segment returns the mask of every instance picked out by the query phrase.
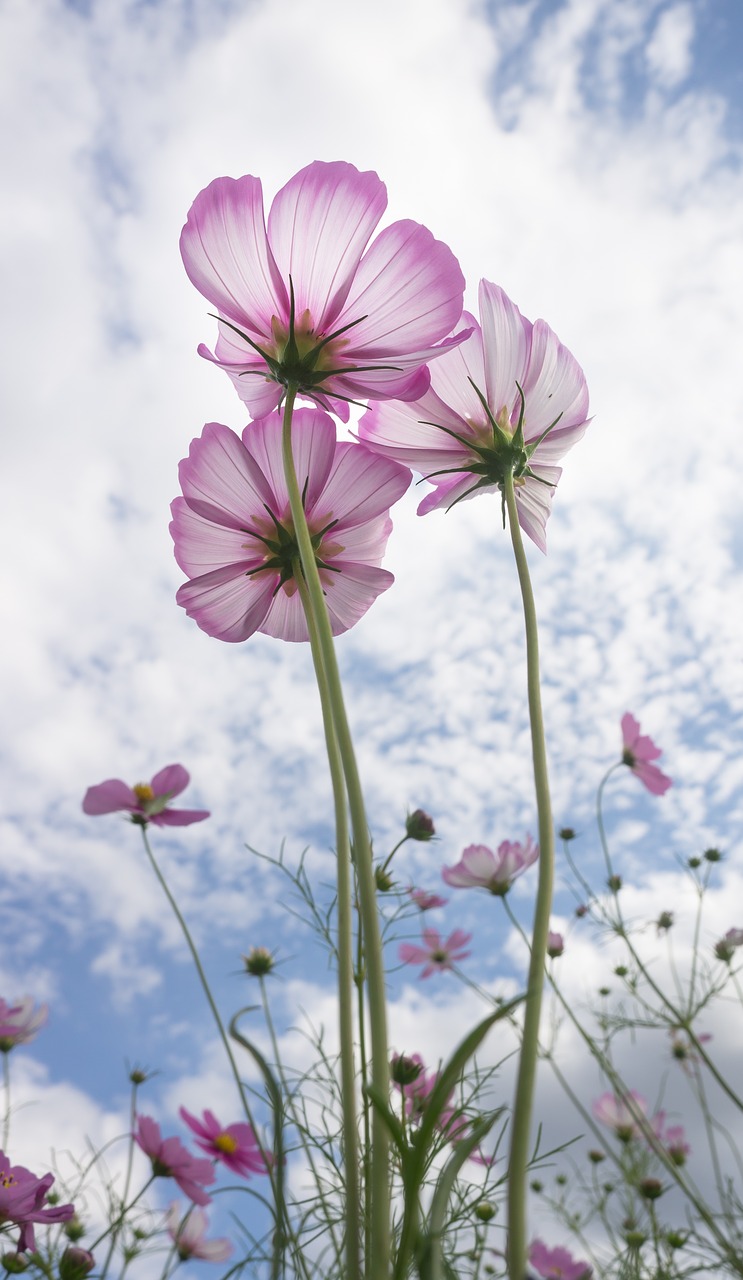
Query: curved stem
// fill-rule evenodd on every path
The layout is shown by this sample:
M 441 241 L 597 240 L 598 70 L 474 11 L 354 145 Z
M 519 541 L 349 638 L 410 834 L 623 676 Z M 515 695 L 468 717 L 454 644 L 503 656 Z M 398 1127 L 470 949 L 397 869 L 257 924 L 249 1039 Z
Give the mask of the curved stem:
M 508 1234 L 507 1255 L 509 1280 L 524 1280 L 527 1259 L 526 1184 L 539 1045 L 539 1030 L 547 944 L 554 878 L 554 840 L 541 701 L 537 618 L 525 551 L 519 525 L 512 474 L 507 474 L 504 485 L 504 493 L 523 604 L 526 638 L 527 682 L 540 852 L 522 1040 L 515 1094 L 508 1173 Z
M 389 1091 L 389 1076 L 384 964 L 379 926 L 370 839 L 359 775 L 344 703 L 331 626 L 297 479 L 291 443 L 291 418 L 298 387 L 290 384 L 286 394 L 282 443 L 284 469 L 294 529 L 316 629 L 328 690 L 328 697 L 345 778 L 353 837 L 353 849 L 365 952 L 371 1039 L 371 1079 L 380 1095 L 386 1097 Z M 385 1276 L 388 1272 L 390 1248 L 389 1137 L 383 1119 L 375 1110 L 372 1122 L 370 1258 L 367 1262 L 367 1270 L 373 1258 L 374 1275 Z

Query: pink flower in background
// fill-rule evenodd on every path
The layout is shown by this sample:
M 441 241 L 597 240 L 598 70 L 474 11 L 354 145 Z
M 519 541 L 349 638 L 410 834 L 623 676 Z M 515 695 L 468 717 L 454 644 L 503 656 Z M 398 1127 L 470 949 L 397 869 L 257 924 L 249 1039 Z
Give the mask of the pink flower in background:
M 639 723 L 629 712 L 622 717 L 621 726 L 623 738 L 622 760 L 653 795 L 663 795 L 672 784 L 672 780 L 661 772 L 653 762 L 662 755 L 661 749 L 657 748 L 650 737 L 641 735 Z
M 559 932 L 549 931 L 547 937 L 547 955 L 551 958 L 559 958 L 564 952 L 565 945 L 563 936 Z
M 207 1239 L 208 1217 L 202 1208 L 191 1206 L 183 1218 L 177 1202 L 172 1202 L 166 1216 L 166 1225 L 170 1236 L 176 1246 L 176 1251 L 181 1261 L 193 1258 L 214 1262 L 224 1262 L 233 1254 L 233 1244 L 226 1238 L 217 1238 Z
M 592 1110 L 594 1116 L 598 1121 L 614 1131 L 618 1138 L 624 1143 L 640 1135 L 641 1129 L 638 1122 L 640 1118 L 647 1118 L 647 1101 L 638 1093 L 632 1089 L 623 1100 L 610 1092 L 602 1094 L 593 1104 Z
M 471 845 L 464 849 L 458 864 L 450 868 L 444 868 L 441 875 L 450 887 L 481 887 L 498 896 L 505 896 L 516 878 L 529 866 L 538 860 L 539 848 L 528 835 L 524 845 L 516 842 L 503 841 L 495 853 L 484 845 Z
M 679 1125 L 665 1127 L 663 1114 L 662 1112 L 663 1122 L 656 1131 L 659 1138 L 672 1162 L 679 1167 L 685 1163 L 687 1158 L 691 1153 L 691 1149 L 686 1137 L 683 1126 Z
M 210 1196 L 202 1189 L 215 1181 L 215 1174 L 211 1161 L 192 1156 L 177 1136 L 162 1140 L 160 1128 L 154 1120 L 145 1116 L 139 1116 L 137 1132 L 132 1136 L 151 1162 L 153 1175 L 157 1177 L 172 1177 L 185 1195 L 196 1204 L 204 1206 L 210 1202 Z
M 219 336 L 214 356 L 202 345 L 198 352 L 226 370 L 253 417 L 261 417 L 278 406 L 289 381 L 298 382 L 302 393 L 347 421 L 349 400 L 395 397 L 405 400 L 419 397 L 429 385 L 426 363 L 459 340 L 450 336 L 462 313 L 464 278 L 450 249 L 419 224 L 402 220 L 387 227 L 368 245 L 387 204 L 386 188 L 374 172 L 359 172 L 351 164 L 314 162 L 296 174 L 274 198 L 266 229 L 261 183 L 256 177 L 218 178 L 196 197 L 181 236 L 181 254 L 191 282 L 220 312 Z
M 180 463 L 179 475 L 184 496 L 173 501 L 171 530 L 177 562 L 191 580 L 179 588 L 176 600 L 206 633 L 229 642 L 243 641 L 256 631 L 293 642 L 309 639 L 295 574 L 299 556 L 283 471 L 281 414 L 274 414 L 246 426 L 241 439 L 227 427 L 210 423 L 191 445 L 189 457 Z M 406 492 L 410 472 L 354 443 L 337 443 L 333 421 L 315 408 L 295 411 L 292 427 L 292 444 L 296 471 L 334 634 L 344 633 L 362 617 L 379 594 L 393 584 L 393 575 L 379 567 L 392 526 L 388 507 Z
M 254 1173 L 266 1173 L 266 1161 L 251 1126 L 246 1123 L 237 1123 L 227 1126 L 221 1126 L 213 1113 L 208 1110 L 204 1110 L 202 1122 L 192 1115 L 181 1106 L 179 1115 L 196 1136 L 196 1145 L 203 1151 L 222 1163 L 238 1176 L 248 1178 Z
M 409 895 L 413 903 L 423 912 L 445 906 L 448 900 L 436 894 L 423 889 L 416 889 L 411 886 L 408 890 Z
M 0 997 L 0 1052 L 6 1053 L 18 1045 L 27 1043 L 34 1039 L 39 1029 L 46 1023 L 48 1016 L 48 1004 L 42 1004 L 34 1008 L 34 999 L 27 995 L 14 1003 L 9 1003 Z
M 403 963 L 412 964 L 424 964 L 420 977 L 425 979 L 435 972 L 442 972 L 452 969 L 455 963 L 467 957 L 471 953 L 464 949 L 473 936 L 459 929 L 453 931 L 444 942 L 436 930 L 426 929 L 422 934 L 424 946 L 403 942 L 399 948 L 399 956 Z
M 584 1261 L 575 1260 L 568 1250 L 560 1246 L 550 1248 L 538 1239 L 531 1244 L 528 1254 L 529 1263 L 544 1280 L 588 1280 L 593 1274 L 593 1268 Z
M 439 508 L 446 508 L 481 491 L 501 491 L 505 474 L 512 470 L 520 526 L 543 552 L 546 548 L 546 523 L 561 469 L 554 464 L 581 438 L 588 424 L 588 393 L 582 369 L 544 321 L 528 322 L 501 289 L 485 280 L 480 282 L 479 299 L 482 329 L 473 316 L 463 314 L 462 325 L 471 328 L 471 336 L 431 365 L 431 388 L 414 403 L 392 402 L 372 405 L 359 423 L 361 439 L 380 453 L 417 469 L 434 487 L 417 508 L 420 515 Z
M 34 1224 L 42 1224 L 68 1221 L 75 1215 L 73 1204 L 47 1206 L 46 1201 L 48 1193 L 55 1180 L 51 1172 L 40 1179 L 24 1167 L 11 1165 L 4 1153 L 0 1150 L 0 1225 L 9 1222 L 21 1227 L 17 1248 L 20 1253 L 35 1250 Z
M 183 826 L 204 820 L 210 816 L 209 811 L 173 809 L 169 808 L 170 800 L 184 791 L 190 780 L 188 772 L 181 764 L 172 764 L 159 771 L 148 784 L 137 784 L 132 788 L 119 779 L 110 779 L 87 789 L 83 802 L 83 810 L 87 815 L 96 816 L 122 811 L 130 813 L 132 821 L 141 826 L 152 824 L 160 826 Z

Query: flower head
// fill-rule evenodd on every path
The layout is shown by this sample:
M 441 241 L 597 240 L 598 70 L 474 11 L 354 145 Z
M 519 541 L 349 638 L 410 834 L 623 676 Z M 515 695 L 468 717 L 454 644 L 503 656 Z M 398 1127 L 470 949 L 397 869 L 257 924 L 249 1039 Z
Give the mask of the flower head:
M 396 396 L 403 400 L 418 398 L 428 386 L 427 362 L 460 340 L 450 336 L 462 313 L 464 279 L 453 253 L 422 226 L 410 221 L 395 222 L 368 244 L 387 205 L 386 188 L 374 172 L 359 172 L 351 164 L 314 162 L 296 174 L 274 198 L 266 227 L 261 184 L 257 177 L 217 178 L 195 198 L 181 236 L 181 254 L 191 282 L 219 310 L 219 336 L 214 356 L 202 345 L 198 352 L 226 370 L 253 417 L 261 417 L 278 406 L 289 383 L 298 385 L 301 393 L 347 421 L 349 400 Z
M 196 1136 L 196 1145 L 203 1151 L 241 1177 L 248 1178 L 254 1173 L 266 1173 L 266 1159 L 251 1126 L 246 1123 L 237 1123 L 223 1127 L 210 1110 L 205 1110 L 201 1122 L 181 1106 L 179 1115 Z
M 407 815 L 405 824 L 406 834 L 408 838 L 416 841 L 427 842 L 435 838 L 435 828 L 433 820 L 430 815 L 420 808 Z
M 247 955 L 242 956 L 246 972 L 249 976 L 262 978 L 268 975 L 275 968 L 275 961 L 273 953 L 267 948 L 262 946 L 252 946 Z
M 412 901 L 422 912 L 445 906 L 448 900 L 436 894 L 420 888 L 415 888 L 411 886 L 407 891 Z
M 420 977 L 425 979 L 435 972 L 442 972 L 452 969 L 455 963 L 467 957 L 471 953 L 464 949 L 471 940 L 472 935 L 458 929 L 454 930 L 444 942 L 436 930 L 426 929 L 422 934 L 424 946 L 402 942 L 399 948 L 399 956 L 403 963 L 412 964 L 424 964 Z
M 563 955 L 565 945 L 563 936 L 559 932 L 549 931 L 547 937 L 547 955 L 551 958 L 557 958 Z
M 169 801 L 184 791 L 190 780 L 188 772 L 181 764 L 171 764 L 158 772 L 148 784 L 140 783 L 132 787 L 117 779 L 110 779 L 87 789 L 83 802 L 83 810 L 87 815 L 96 816 L 122 811 L 130 813 L 132 822 L 144 827 L 151 823 L 160 826 L 183 826 L 204 820 L 210 816 L 209 811 L 173 809 L 169 807 Z
M 69 1246 L 64 1252 L 59 1262 L 59 1274 L 60 1280 L 83 1280 L 95 1268 L 95 1258 L 90 1251 L 78 1246 Z
M 241 438 L 224 425 L 208 424 L 179 468 L 183 496 L 173 501 L 171 530 L 177 562 L 191 580 L 179 588 L 176 599 L 204 631 L 224 641 L 239 642 L 257 631 L 291 641 L 307 640 L 308 632 L 296 578 L 299 554 L 282 464 L 282 421 L 279 413 L 249 424 Z M 375 456 L 358 444 L 336 441 L 335 426 L 327 415 L 313 408 L 295 411 L 292 426 L 292 449 L 305 511 L 334 634 L 342 634 L 360 619 L 378 595 L 392 585 L 393 575 L 379 567 L 392 526 L 388 509 L 407 489 L 410 473 L 393 462 Z
M 529 1263 L 544 1280 L 588 1280 L 593 1274 L 593 1269 L 587 1262 L 575 1260 L 567 1249 L 560 1246 L 550 1248 L 538 1239 L 531 1244 L 528 1254 Z
M 617 1137 L 625 1143 L 638 1136 L 641 1132 L 640 1120 L 647 1117 L 647 1101 L 638 1093 L 632 1089 L 625 1097 L 620 1098 L 609 1092 L 602 1095 L 594 1103 L 592 1108 L 594 1117 L 601 1123 L 613 1130 Z
M 498 286 L 482 280 L 479 292 L 481 324 L 465 313 L 461 322 L 472 331 L 463 343 L 445 354 L 431 367 L 431 388 L 414 403 L 390 402 L 371 406 L 360 422 L 360 437 L 377 451 L 417 469 L 434 487 L 417 508 L 420 515 L 439 508 L 446 508 L 481 491 L 502 491 L 506 474 L 513 473 L 519 524 L 543 552 L 546 548 L 546 522 L 561 469 L 554 465 L 583 434 L 587 426 L 588 396 L 585 379 L 579 365 L 542 319 L 531 325 Z
M 191 1205 L 183 1217 L 177 1202 L 172 1202 L 165 1217 L 168 1232 L 176 1247 L 176 1251 L 181 1261 L 193 1258 L 215 1262 L 222 1262 L 227 1260 L 233 1252 L 233 1246 L 227 1238 L 217 1238 L 207 1239 L 208 1217 L 202 1208 Z
M 34 1039 L 40 1027 L 46 1023 L 48 1015 L 48 1005 L 42 1004 L 35 1008 L 33 998 L 27 995 L 14 1003 L 9 1003 L 0 997 L 0 1052 L 6 1053 L 18 1045 L 27 1043 Z
M 661 749 L 657 748 L 650 737 L 641 735 L 639 723 L 629 712 L 622 717 L 621 725 L 623 740 L 622 762 L 629 767 L 651 793 L 655 795 L 663 795 L 672 784 L 672 780 L 668 777 L 652 762 L 658 759 L 662 753 Z
M 177 1137 L 162 1139 L 160 1128 L 154 1120 L 145 1116 L 139 1116 L 137 1130 L 133 1138 L 151 1161 L 153 1175 L 157 1177 L 173 1177 L 183 1193 L 196 1204 L 204 1206 L 210 1202 L 210 1196 L 202 1189 L 215 1181 L 215 1175 L 211 1161 L 193 1157 Z
M 51 1172 L 40 1179 L 23 1166 L 12 1166 L 4 1153 L 0 1151 L 0 1226 L 8 1222 L 20 1226 L 21 1230 L 17 1246 L 19 1252 L 33 1251 L 35 1247 L 34 1224 L 66 1221 L 74 1217 L 74 1206 L 70 1204 L 46 1206 L 47 1195 L 55 1180 Z
M 659 1126 L 658 1136 L 672 1162 L 679 1167 L 683 1165 L 691 1151 L 683 1126 L 675 1125 L 665 1127 L 664 1123 Z
M 459 863 L 442 871 L 442 878 L 450 887 L 483 887 L 496 896 L 504 896 L 518 876 L 538 859 L 540 849 L 532 841 L 531 837 L 527 835 L 525 843 L 503 841 L 495 853 L 484 845 L 471 845 L 464 849 Z

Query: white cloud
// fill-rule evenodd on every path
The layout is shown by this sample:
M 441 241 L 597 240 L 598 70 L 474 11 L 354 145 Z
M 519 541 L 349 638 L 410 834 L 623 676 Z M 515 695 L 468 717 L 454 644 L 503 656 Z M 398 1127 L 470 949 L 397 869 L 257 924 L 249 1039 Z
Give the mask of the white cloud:
M 692 6 L 688 3 L 680 3 L 671 6 L 660 13 L 651 38 L 646 49 L 646 60 L 651 75 L 664 88 L 676 87 L 688 76 L 692 66 L 692 44 L 695 34 L 695 20 Z

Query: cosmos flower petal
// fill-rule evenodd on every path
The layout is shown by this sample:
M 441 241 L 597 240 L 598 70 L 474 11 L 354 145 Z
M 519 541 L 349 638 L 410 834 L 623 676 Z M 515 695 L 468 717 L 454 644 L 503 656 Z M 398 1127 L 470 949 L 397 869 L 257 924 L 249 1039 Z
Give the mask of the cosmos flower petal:
M 155 795 L 167 795 L 174 797 L 182 793 L 188 786 L 191 776 L 181 764 L 175 763 L 165 767 L 152 778 L 150 785 Z
M 294 175 L 274 199 L 268 219 L 268 236 L 282 279 L 293 281 L 297 318 L 307 309 L 316 322 L 322 320 L 323 331 L 331 331 L 347 296 L 362 255 L 387 205 L 386 188 L 376 173 L 359 171 L 345 162 L 315 162 Z
M 504 405 L 511 410 L 518 401 L 517 383 L 523 386 L 530 341 L 529 333 L 530 325 L 500 287 L 482 279 L 479 289 L 479 298 L 484 356 L 486 392 L 488 402 L 495 416 Z
M 117 779 L 109 779 L 99 784 L 89 787 L 83 801 L 83 812 L 90 816 L 98 816 L 136 807 L 138 802 L 134 791 L 122 781 Z
M 277 267 L 266 235 L 261 180 L 248 175 L 237 179 L 222 177 L 216 179 L 197 195 L 190 209 L 180 240 L 181 253 L 187 273 L 193 284 L 223 315 L 260 338 L 271 337 L 271 318 L 278 312 L 288 318 L 289 299 L 283 279 Z
M 190 576 L 197 577 L 230 564 L 234 565 L 237 572 L 246 572 L 264 562 L 263 548 L 256 540 L 247 538 L 245 530 L 228 528 L 221 524 L 217 524 L 192 511 L 183 497 L 178 497 L 171 504 L 172 521 L 170 531 L 175 543 L 175 557 L 181 569 Z
M 278 574 L 268 575 L 264 574 L 248 577 L 240 566 L 228 565 L 183 583 L 176 594 L 176 600 L 195 621 L 200 628 L 216 638 L 233 643 L 243 641 L 261 627 L 271 605 L 271 599 L 279 581 Z
M 313 504 L 316 509 L 329 510 L 339 521 L 341 529 L 357 526 L 374 519 L 384 512 L 404 494 L 410 483 L 410 473 L 394 462 L 376 455 L 362 446 L 342 442 L 337 445 L 332 469 L 320 502 Z
M 179 478 L 184 496 L 190 508 L 206 519 L 229 528 L 241 530 L 273 499 L 271 489 L 259 467 L 234 432 L 219 423 L 209 423 L 204 428 L 201 436 L 192 441 L 188 457 L 179 464 Z
M 316 409 L 299 408 L 294 411 L 292 419 L 292 452 L 299 487 L 304 497 L 305 509 L 310 512 L 323 491 L 332 468 L 336 449 L 336 430 L 332 418 Z M 280 517 L 289 510 L 289 501 L 283 466 L 282 432 L 276 430 L 276 421 L 274 415 L 248 424 L 242 434 L 242 442 L 267 480 L 270 506 Z
M 545 321 L 537 319 L 533 328 L 528 362 L 522 386 L 529 408 L 528 439 L 534 439 L 543 433 L 556 418 L 558 405 L 561 416 L 555 430 L 560 431 L 578 424 L 585 430 L 588 407 L 588 394 L 584 375 L 578 363 Z

